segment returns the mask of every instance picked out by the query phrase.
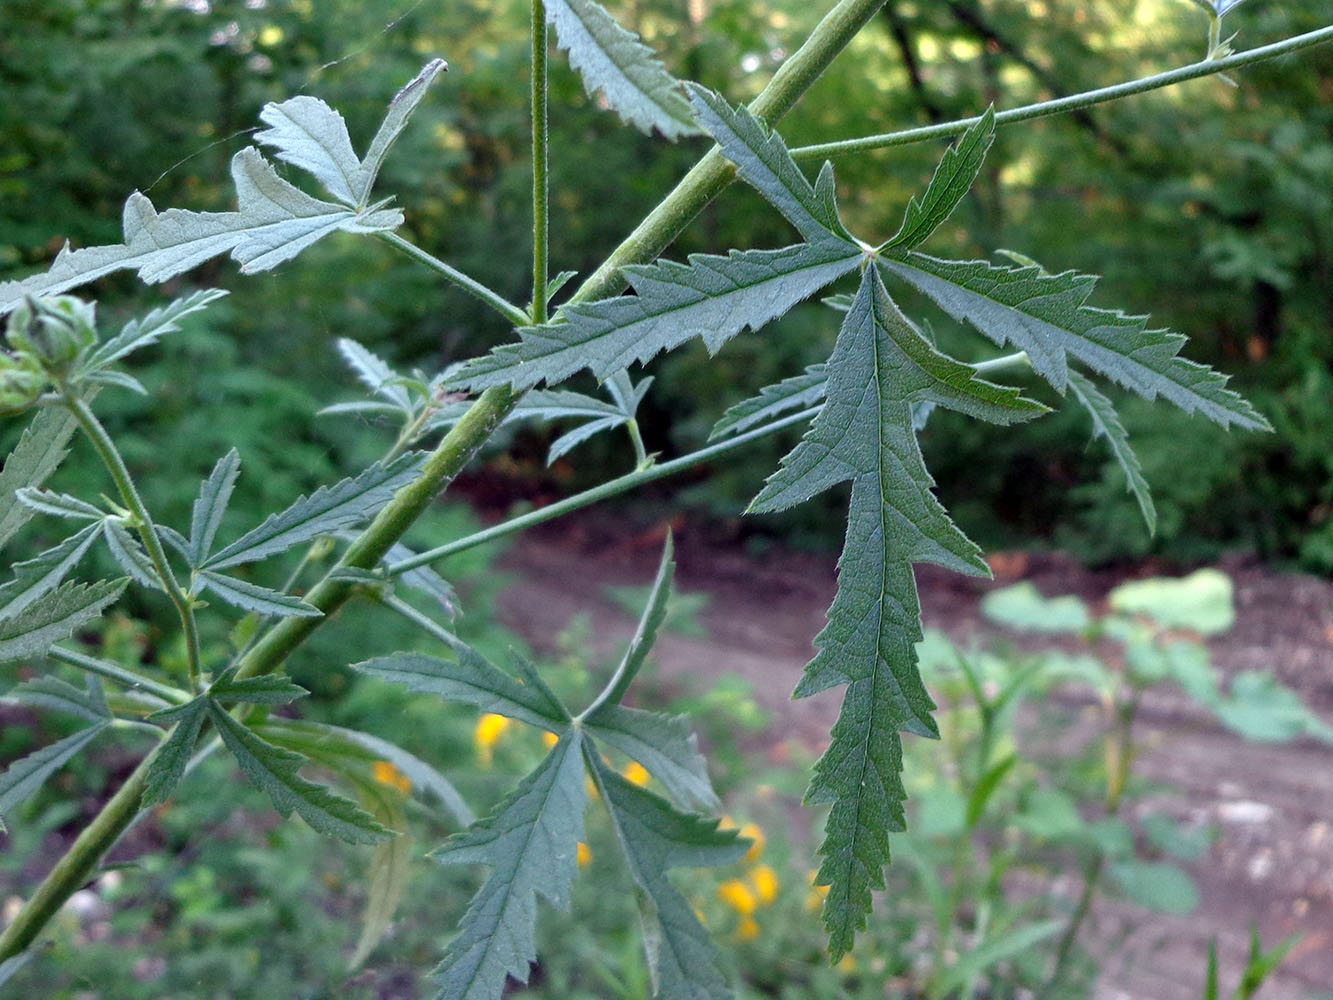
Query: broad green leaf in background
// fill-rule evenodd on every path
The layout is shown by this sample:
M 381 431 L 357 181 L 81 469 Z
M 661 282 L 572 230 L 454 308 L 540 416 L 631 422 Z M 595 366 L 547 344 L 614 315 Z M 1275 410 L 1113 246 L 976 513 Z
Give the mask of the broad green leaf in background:
M 1071 368 L 1068 372 L 1068 384 L 1072 396 L 1087 412 L 1092 422 L 1094 439 L 1101 436 L 1107 440 L 1113 456 L 1126 475 L 1127 489 L 1135 497 L 1150 534 L 1154 534 L 1156 527 L 1156 512 L 1148 484 L 1143 475 L 1141 465 L 1129 442 L 1128 435 L 1111 401 L 1088 379 Z
M 1203 636 L 1217 635 L 1229 630 L 1235 621 L 1234 590 L 1231 578 L 1216 569 L 1207 568 L 1181 578 L 1156 578 L 1128 582 L 1113 589 L 1107 597 L 1110 608 L 1122 613 L 1144 615 L 1166 629 L 1189 629 Z
M 268 794 L 278 812 L 285 818 L 294 811 L 318 832 L 353 843 L 376 843 L 393 834 L 352 802 L 331 792 L 328 788 L 302 778 L 298 772 L 307 760 L 303 756 L 270 743 L 232 717 L 211 697 L 206 703 L 207 714 L 229 752 L 235 757 L 243 772 L 251 782 Z
M 203 569 L 218 570 L 263 559 L 321 535 L 331 534 L 365 520 L 391 499 L 396 491 L 417 476 L 418 454 L 406 454 L 386 466 L 376 463 L 359 475 L 320 489 L 308 497 L 302 497 L 285 510 L 270 516 L 260 525 L 204 560 L 200 565 Z
M 104 608 L 116 600 L 124 588 L 126 580 L 100 581 L 94 584 L 66 583 L 47 595 L 41 603 L 26 609 L 14 617 L 0 620 L 0 662 L 44 655 L 47 649 L 56 642 L 69 637 L 76 629 L 100 615 Z
M 1212 706 L 1221 721 L 1229 728 L 1250 740 L 1283 742 L 1303 737 L 1311 737 L 1333 744 L 1333 727 L 1314 714 L 1295 692 L 1279 683 L 1271 674 L 1260 671 L 1242 671 L 1231 682 L 1229 696 Z
M 12 452 L 5 459 L 0 474 L 0 546 L 4 545 L 35 513 L 31 507 L 17 501 L 18 490 L 39 487 L 63 460 L 67 453 L 67 444 L 78 424 L 71 413 L 63 408 L 42 408 L 24 430 Z
M 577 845 L 583 838 L 583 816 L 587 801 L 582 749 L 586 739 L 578 729 L 568 729 L 537 768 L 490 815 L 431 854 L 432 859 L 442 864 L 485 864 L 493 870 L 475 896 L 434 975 L 441 987 L 439 1000 L 499 1000 L 507 976 L 526 984 L 531 961 L 536 958 L 535 925 L 538 894 L 564 911 L 569 907 L 570 889 L 577 870 Z
M 1162 912 L 1182 915 L 1192 913 L 1197 907 L 1201 897 L 1191 876 L 1178 866 L 1163 862 L 1148 862 L 1133 858 L 1118 861 L 1110 867 L 1109 873 L 1112 881 L 1125 896 L 1137 905 Z
M 595 0 L 549 0 L 545 6 L 547 20 L 555 26 L 559 48 L 568 52 L 570 65 L 579 72 L 590 97 L 600 91 L 607 103 L 624 121 L 649 134 L 656 129 L 669 140 L 699 132 L 681 86 L 637 35 L 622 26 Z
M 1146 327 L 1146 318 L 1086 306 L 1097 278 L 1071 271 L 1053 275 L 1036 266 L 1002 267 L 983 261 L 963 262 L 944 260 L 892 247 L 878 265 L 915 287 L 957 320 L 965 320 L 1001 347 L 1011 343 L 1027 353 L 1035 370 L 1062 394 L 1068 383 L 1068 357 L 1074 357 L 1088 367 L 1151 401 L 1160 396 L 1187 412 L 1199 412 L 1221 426 L 1233 425 L 1260 430 L 1271 429 L 1266 419 L 1238 394 L 1226 388 L 1226 376 L 1178 355 L 1186 339 L 1180 334 Z
M 798 245 L 778 250 L 733 251 L 727 256 L 692 254 L 687 265 L 666 261 L 623 269 L 636 294 L 563 307 L 554 323 L 519 329 L 520 342 L 499 346 L 492 353 L 466 363 L 450 380 L 450 384 L 475 389 L 504 384 L 523 389 L 541 382 L 554 384 L 587 367 L 599 380 L 700 336 L 711 352 L 745 330 L 760 328 L 856 266 L 862 252 L 851 244 Z
M 1064 596 L 1046 599 L 1029 580 L 1018 584 L 988 593 L 982 598 L 981 607 L 984 615 L 992 621 L 1020 630 L 1062 633 L 1080 633 L 1088 628 L 1092 620 L 1086 604 L 1075 596 Z
M 692 906 L 669 881 L 666 872 L 675 867 L 711 867 L 740 861 L 749 845 L 732 830 L 719 830 L 717 821 L 679 812 L 662 798 L 626 780 L 605 765 L 593 747 L 585 743 L 583 753 L 609 814 L 629 869 L 641 893 L 639 902 L 646 952 L 655 994 L 660 997 L 696 1000 L 722 1000 L 733 996 L 721 971 L 719 957 L 706 929 L 697 920 Z
M 869 909 L 871 888 L 883 888 L 882 867 L 888 862 L 888 831 L 904 829 L 901 730 L 935 736 L 931 702 L 916 666 L 914 646 L 922 637 L 912 561 L 933 561 L 965 573 L 985 575 L 989 572 L 976 547 L 960 533 L 936 500 L 912 428 L 911 402 L 923 398 L 1004 424 L 1034 416 L 1045 409 L 1010 390 L 976 379 L 973 370 L 937 352 L 896 309 L 874 268 L 867 267 L 828 363 L 827 401 L 807 433 L 751 505 L 751 511 L 781 510 L 848 479 L 853 481 L 846 542 L 839 564 L 839 588 L 826 627 L 814 641 L 819 650 L 795 692 L 799 698 L 843 683 L 849 686 L 829 749 L 816 768 L 807 799 L 832 804 L 817 882 L 831 886 L 823 913 L 834 959 L 848 950 Z
M 894 248 L 911 249 L 924 242 L 951 214 L 973 185 L 994 138 L 994 110 L 992 106 L 944 154 L 925 192 L 920 199 L 912 197 L 909 201 L 902 224 L 897 234 L 880 247 L 881 251 Z
M 758 395 L 731 406 L 717 422 L 710 433 L 710 441 L 726 436 L 737 434 L 777 418 L 780 414 L 821 403 L 825 396 L 828 378 L 826 365 L 822 362 L 807 367 L 802 374 L 787 378 L 778 383 L 761 389 Z

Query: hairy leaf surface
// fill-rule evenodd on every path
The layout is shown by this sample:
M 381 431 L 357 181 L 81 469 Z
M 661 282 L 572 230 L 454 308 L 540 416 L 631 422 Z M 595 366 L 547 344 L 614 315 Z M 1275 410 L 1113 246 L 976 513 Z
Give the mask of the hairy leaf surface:
M 753 427 L 769 422 L 786 412 L 814 405 L 826 398 L 827 370 L 825 363 L 818 363 L 807 367 L 802 374 L 785 379 L 773 385 L 762 388 L 758 395 L 731 406 L 716 423 L 709 435 L 709 441 L 741 433 Z
M 911 249 L 925 241 L 951 214 L 973 185 L 994 137 L 994 110 L 991 106 L 959 139 L 943 156 L 926 190 L 920 199 L 912 197 L 909 201 L 902 224 L 897 234 L 881 247 L 881 251 L 894 248 Z
M 68 519 L 89 521 L 100 520 L 105 516 L 104 512 L 94 505 L 71 495 L 33 487 L 24 487 L 17 491 L 17 500 L 31 511 Z
M 579 72 L 590 97 L 600 91 L 609 105 L 624 121 L 649 134 L 656 129 L 669 140 L 698 132 L 687 100 L 679 82 L 670 75 L 656 56 L 635 34 L 622 26 L 595 0 L 551 0 L 545 5 L 547 20 L 556 27 L 559 48 L 568 52 L 570 64 Z
M 128 322 L 119 333 L 97 346 L 80 365 L 78 370 L 81 377 L 100 371 L 134 351 L 157 342 L 162 337 L 180 329 L 179 321 L 186 316 L 202 310 L 214 301 L 228 294 L 225 290 L 210 289 L 198 291 L 153 310 L 144 317 Z
M 14 617 L 0 620 L 0 662 L 43 655 L 52 644 L 70 636 L 76 629 L 100 615 L 104 608 L 116 600 L 124 588 L 126 580 L 102 581 L 94 584 L 66 583 L 47 595 L 40 603 L 27 608 Z
M 585 720 L 585 728 L 590 736 L 619 750 L 645 767 L 653 777 L 660 781 L 675 801 L 685 808 L 696 812 L 711 812 L 721 807 L 707 772 L 707 762 L 701 753 L 688 715 L 671 716 L 610 703 Z
M 914 286 L 956 319 L 967 321 L 1000 346 L 1010 343 L 1027 352 L 1035 370 L 1062 393 L 1068 382 L 1068 356 L 1072 356 L 1102 375 L 1152 401 L 1159 395 L 1187 412 L 1200 412 L 1217 424 L 1269 430 L 1266 419 L 1238 394 L 1226 388 L 1227 376 L 1178 356 L 1185 339 L 1181 334 L 1146 327 L 1146 318 L 1085 306 L 1097 278 L 1073 272 L 1050 274 L 1035 266 L 1008 268 L 982 261 L 950 262 L 908 250 L 881 261 L 881 266 Z
M 846 243 L 818 245 L 802 244 L 778 250 L 732 251 L 728 256 L 692 255 L 687 265 L 667 261 L 624 269 L 636 294 L 564 307 L 556 323 L 519 329 L 520 342 L 496 348 L 491 354 L 466 363 L 450 383 L 475 389 L 506 384 L 522 389 L 544 381 L 551 385 L 586 367 L 600 380 L 699 336 L 712 352 L 746 329 L 758 329 L 855 267 L 861 256 L 859 249 Z
M 101 532 L 110 553 L 122 570 L 139 585 L 151 589 L 161 589 L 162 585 L 156 574 L 155 567 L 137 539 L 132 536 L 119 518 L 110 515 L 101 522 Z
M 203 561 L 203 568 L 218 570 L 263 559 L 324 534 L 332 534 L 356 524 L 373 514 L 393 497 L 394 493 L 417 477 L 418 454 L 408 454 L 386 466 L 377 463 L 359 475 L 320 489 L 308 497 L 300 498 L 284 511 L 270 516 L 260 525 Z
M 0 474 L 0 546 L 4 545 L 33 515 L 34 511 L 27 505 L 15 502 L 19 489 L 39 487 L 67 456 L 67 444 L 77 426 L 76 420 L 68 410 L 62 407 L 41 409 L 24 430 L 12 452 L 5 459 Z
M 239 452 L 234 447 L 216 463 L 208 478 L 202 483 L 199 495 L 192 505 L 191 521 L 187 555 L 191 567 L 197 567 L 203 564 L 212 547 L 216 534 L 231 498 L 240 467 Z
M 571 886 L 577 870 L 577 845 L 582 838 L 586 798 L 581 731 L 567 730 L 543 761 L 493 813 L 431 854 L 440 864 L 485 864 L 493 870 L 470 903 L 459 930 L 434 974 L 441 987 L 439 1000 L 496 1000 L 502 995 L 506 976 L 526 984 L 531 961 L 536 958 L 535 931 L 537 895 L 566 911 L 569 906 Z
M 0 620 L 13 618 L 60 584 L 96 539 L 101 526 L 93 523 L 53 547 L 30 560 L 14 565 L 15 577 L 0 588 Z
M 1111 401 L 1088 379 L 1072 368 L 1068 373 L 1068 382 L 1073 398 L 1086 410 L 1093 424 L 1094 438 L 1103 437 L 1107 440 L 1113 456 L 1126 475 L 1127 489 L 1135 497 L 1150 534 L 1156 531 L 1156 512 L 1149 486 L 1143 475 L 1140 463 L 1130 444 L 1128 435 Z
M 319 617 L 323 614 L 317 608 L 298 597 L 267 588 L 238 578 L 207 570 L 199 570 L 195 579 L 197 587 L 212 593 L 227 603 L 244 611 L 284 617 Z
M 741 859 L 749 845 L 733 830 L 719 831 L 717 821 L 683 813 L 661 798 L 629 782 L 606 766 L 593 748 L 585 745 L 584 754 L 610 816 L 632 877 L 642 893 L 639 899 L 646 951 L 656 996 L 694 1000 L 722 1000 L 733 996 L 721 971 L 718 953 L 687 899 L 671 884 L 666 873 L 675 867 L 705 867 L 729 864 Z
M 207 714 L 208 697 L 200 696 L 183 705 L 157 713 L 150 717 L 151 721 L 174 723 L 175 727 L 165 741 L 158 746 L 149 761 L 141 808 L 147 809 L 167 802 L 184 775 Z
M 343 116 L 319 98 L 304 95 L 265 105 L 258 116 L 269 127 L 254 134 L 254 142 L 270 147 L 277 158 L 306 170 L 338 201 L 353 208 L 361 206 L 361 193 L 359 184 L 360 160 L 355 154 Z

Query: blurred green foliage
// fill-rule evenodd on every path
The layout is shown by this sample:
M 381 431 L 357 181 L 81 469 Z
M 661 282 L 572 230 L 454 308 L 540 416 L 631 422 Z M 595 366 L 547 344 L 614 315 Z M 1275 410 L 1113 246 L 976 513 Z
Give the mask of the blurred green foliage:
M 1278 429 L 1274 436 L 1224 435 L 1197 421 L 1126 402 L 1125 417 L 1162 511 L 1158 537 L 1148 538 L 1114 464 L 1075 413 L 1004 433 L 941 414 L 923 438 L 929 464 L 960 524 L 986 544 L 1056 544 L 1097 562 L 1156 554 L 1195 560 L 1237 544 L 1333 573 L 1333 461 L 1326 443 L 1333 397 L 1333 100 L 1333 54 L 1325 47 L 1244 70 L 1235 89 L 1215 78 L 1001 131 L 986 173 L 944 234 L 952 254 L 1015 246 L 1055 270 L 1072 267 L 1105 275 L 1099 302 L 1127 302 L 1191 337 L 1190 355 L 1231 372 Z M 411 0 L 10 0 L 0 17 L 0 270 L 16 275 L 44 265 L 66 237 L 83 245 L 116 241 L 121 201 L 137 187 L 163 205 L 226 207 L 228 157 L 247 140 L 262 103 L 313 92 L 344 111 L 354 137 L 364 143 L 389 94 L 437 54 L 452 64 L 384 170 L 382 189 L 399 192 L 415 240 L 515 301 L 527 294 L 528 124 L 512 83 L 526 74 L 526 5 L 512 0 L 469 0 L 451 5 L 448 19 Z M 484 308 L 373 244 L 332 242 L 276 276 L 239 281 L 226 263 L 201 278 L 235 289 L 206 332 L 160 354 L 162 379 L 183 402 L 150 418 L 125 400 L 114 406 L 145 437 L 139 467 L 186 463 L 203 474 L 225 447 L 177 426 L 190 393 L 235 401 L 226 441 L 238 443 L 264 504 L 324 480 L 357 426 L 327 417 L 311 432 L 301 417 L 352 388 L 331 347 L 337 336 L 353 336 L 395 365 L 431 370 L 487 348 L 508 333 Z M 1206 17 L 1182 0 L 1058 4 L 1043 0 L 950 0 L 891 3 L 783 126 L 792 145 L 887 130 L 1078 91 L 1198 59 L 1205 48 Z M 698 142 L 670 145 L 636 134 L 593 106 L 568 68 L 553 69 L 552 223 L 554 267 L 587 273 L 691 163 Z M 837 324 L 819 305 L 807 305 L 762 334 L 738 338 L 711 364 L 698 347 L 659 360 L 642 419 L 649 449 L 669 454 L 695 447 L 724 405 L 825 356 Z M 822 10 L 790 0 L 699 0 L 687 6 L 643 0 L 615 6 L 676 71 L 739 98 L 754 94 Z M 940 152 L 932 143 L 846 158 L 838 164 L 843 208 L 857 231 L 890 233 Z M 790 243 L 785 223 L 739 186 L 703 214 L 670 253 Z M 790 442 L 767 440 L 688 493 L 713 514 L 734 517 Z M 1322 14 L 1309 5 L 1244 4 L 1226 19 L 1245 47 L 1318 26 Z M 809 503 L 803 510 L 747 528 L 823 539 L 827 507 Z M 936 333 L 960 357 L 979 357 L 977 339 L 943 322 Z M 592 480 L 610 459 L 608 442 L 588 447 L 576 481 Z M 264 444 L 275 427 L 292 428 L 280 451 Z M 121 279 L 102 283 L 103 301 L 132 287 Z M 519 455 L 543 451 L 519 434 Z

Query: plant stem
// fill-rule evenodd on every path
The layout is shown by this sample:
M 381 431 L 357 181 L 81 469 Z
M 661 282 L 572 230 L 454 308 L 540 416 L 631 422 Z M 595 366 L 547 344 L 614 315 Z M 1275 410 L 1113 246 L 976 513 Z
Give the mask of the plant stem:
M 382 603 L 452 649 L 457 649 L 460 644 L 458 638 L 428 616 L 424 614 L 407 602 L 397 597 L 390 595 L 381 599 Z
M 60 646 L 53 646 L 44 654 L 49 658 L 74 666 L 84 671 L 110 679 L 131 689 L 142 690 L 174 705 L 183 704 L 191 698 L 189 694 L 176 688 L 161 684 L 116 664 L 89 656 Z
M 98 453 L 111 476 L 125 505 L 135 518 L 137 531 L 163 588 L 178 614 L 186 641 L 188 675 L 192 691 L 198 692 L 200 682 L 200 641 L 191 598 L 181 588 L 172 571 L 151 517 L 115 444 L 86 401 L 71 391 L 64 395 L 64 402 Z
M 754 440 L 810 419 L 821 408 L 812 407 L 719 443 L 669 461 L 636 470 L 574 495 L 393 564 L 386 568 L 386 573 L 392 577 L 434 561 L 537 525 L 643 485 L 669 476 L 741 447 Z
M 548 34 L 544 0 L 532 0 L 531 51 L 531 112 L 533 176 L 533 282 L 531 317 L 533 323 L 540 324 L 547 322 L 548 249 L 549 245 L 548 194 L 548 168 L 549 162 L 548 139 L 547 70 Z
M 436 271 L 452 283 L 473 295 L 502 315 L 511 323 L 517 326 L 526 326 L 531 322 L 528 313 L 508 301 L 491 289 L 412 243 L 395 232 L 376 233 L 377 238 L 402 251 L 412 258 Z
M 1333 24 L 1274 43 L 1216 59 L 1207 59 L 1179 68 L 1132 81 L 999 112 L 995 116 L 996 126 L 1080 109 L 1252 64 L 1333 40 Z M 959 135 L 980 120 L 980 115 L 967 118 L 889 133 L 792 148 L 791 155 L 797 159 L 812 159 L 910 144 L 930 139 Z

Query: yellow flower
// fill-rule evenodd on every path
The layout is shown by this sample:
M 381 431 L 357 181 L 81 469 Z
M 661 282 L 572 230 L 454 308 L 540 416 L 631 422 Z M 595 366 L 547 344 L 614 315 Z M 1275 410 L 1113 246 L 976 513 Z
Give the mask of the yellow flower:
M 845 974 L 850 974 L 855 972 L 857 968 L 857 963 L 855 958 L 852 954 L 847 954 L 837 963 L 836 968 Z
M 739 879 L 730 879 L 720 885 L 717 892 L 720 900 L 728 905 L 743 917 L 750 917 L 755 911 L 758 905 L 755 895 L 749 886 Z
M 753 841 L 745 856 L 745 861 L 752 863 L 757 861 L 762 854 L 766 841 L 762 829 L 756 824 L 752 822 L 747 822 L 740 829 L 740 835 Z
M 592 852 L 586 843 L 580 841 L 577 845 L 577 864 L 580 869 L 585 869 L 590 865 L 592 858 Z
M 737 930 L 737 939 L 744 941 L 755 940 L 759 935 L 760 929 L 758 924 L 753 917 L 747 916 L 741 920 Z
M 411 792 L 412 782 L 392 762 L 380 760 L 372 763 L 372 776 L 375 781 L 396 788 L 405 795 Z
M 623 773 L 624 778 L 631 783 L 638 786 L 645 786 L 649 781 L 651 776 L 647 769 L 642 765 L 636 761 L 631 761 L 625 769 Z
M 489 767 L 493 758 L 493 748 L 500 736 L 510 726 L 510 720 L 506 717 L 501 715 L 488 713 L 481 716 L 478 721 L 474 734 L 474 743 L 477 749 L 479 759 L 483 767 Z
M 816 870 L 810 870 L 808 878 L 810 885 L 810 891 L 806 901 L 806 910 L 811 911 L 818 911 L 829 891 L 830 886 L 814 884 L 818 874 Z
M 544 746 L 548 749 L 553 748 L 560 738 L 555 733 L 548 731 L 544 731 L 542 735 L 542 739 Z
M 753 867 L 749 874 L 750 882 L 761 905 L 768 905 L 773 903 L 777 898 L 779 887 L 779 880 L 774 870 L 766 864 L 760 864 Z

